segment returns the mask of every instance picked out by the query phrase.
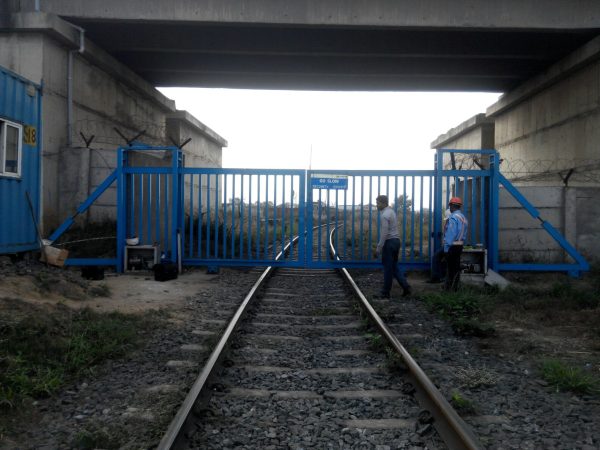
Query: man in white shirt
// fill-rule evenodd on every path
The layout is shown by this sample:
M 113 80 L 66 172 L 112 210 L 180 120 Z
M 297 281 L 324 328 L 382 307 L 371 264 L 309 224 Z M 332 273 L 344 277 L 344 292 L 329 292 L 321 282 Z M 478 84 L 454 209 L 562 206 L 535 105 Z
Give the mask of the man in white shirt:
M 381 256 L 384 269 L 384 280 L 383 287 L 379 295 L 373 297 L 376 298 L 390 298 L 390 293 L 394 277 L 403 288 L 403 296 L 408 296 L 411 292 L 411 288 L 398 265 L 398 255 L 400 248 L 400 242 L 396 215 L 393 209 L 389 205 L 389 201 L 387 195 L 380 195 L 376 198 L 377 208 L 379 211 L 381 228 L 380 233 L 380 237 L 375 254 L 375 258 Z

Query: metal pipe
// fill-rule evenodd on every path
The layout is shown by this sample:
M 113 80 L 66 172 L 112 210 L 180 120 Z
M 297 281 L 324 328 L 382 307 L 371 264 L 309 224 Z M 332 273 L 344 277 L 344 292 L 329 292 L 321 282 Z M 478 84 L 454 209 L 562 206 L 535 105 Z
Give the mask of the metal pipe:
M 83 54 L 85 50 L 85 35 L 84 37 L 85 30 L 78 26 L 70 23 L 68 24 L 77 29 L 80 33 L 80 42 L 79 49 L 75 50 L 70 50 L 68 53 L 67 82 L 67 147 L 72 147 L 73 110 L 73 59 L 74 53 L 78 53 Z

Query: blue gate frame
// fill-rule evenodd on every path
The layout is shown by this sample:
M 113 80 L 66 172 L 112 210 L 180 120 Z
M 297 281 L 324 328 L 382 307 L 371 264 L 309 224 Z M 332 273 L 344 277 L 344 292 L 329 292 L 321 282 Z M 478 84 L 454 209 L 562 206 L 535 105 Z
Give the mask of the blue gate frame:
M 49 238 L 53 242 L 72 225 L 77 215 L 83 213 L 113 183 L 117 182 L 117 241 L 116 258 L 67 259 L 67 265 L 110 265 L 123 272 L 125 242 L 128 237 L 137 236 L 141 244 L 159 246 L 164 259 L 185 265 L 232 266 L 258 266 L 263 265 L 324 268 L 341 267 L 369 268 L 381 265 L 372 254 L 379 239 L 379 218 L 374 203 L 378 194 L 387 194 L 398 218 L 402 244 L 398 262 L 406 269 L 426 270 L 430 268 L 433 253 L 440 247 L 442 235 L 442 214 L 450 197 L 456 195 L 463 198 L 463 212 L 471 223 L 465 245 L 480 245 L 488 250 L 488 267 L 497 271 L 564 271 L 575 277 L 589 269 L 589 264 L 551 224 L 541 219 L 539 213 L 499 171 L 499 154 L 494 150 L 460 150 L 442 149 L 437 151 L 434 170 L 372 171 L 186 168 L 182 150 L 176 147 L 150 147 L 138 143 L 118 149 L 117 167 L 78 209 Z M 500 264 L 498 257 L 498 214 L 500 185 L 510 192 L 573 259 L 573 264 Z M 130 164 L 130 152 L 159 151 L 172 153 L 170 165 L 166 167 L 135 167 Z M 487 161 L 486 168 L 471 170 L 452 170 L 444 167 L 444 155 L 482 155 Z M 323 241 L 332 232 L 339 261 L 324 250 Z M 292 249 L 280 259 L 275 258 L 289 243 Z M 315 237 L 314 228 L 322 230 Z

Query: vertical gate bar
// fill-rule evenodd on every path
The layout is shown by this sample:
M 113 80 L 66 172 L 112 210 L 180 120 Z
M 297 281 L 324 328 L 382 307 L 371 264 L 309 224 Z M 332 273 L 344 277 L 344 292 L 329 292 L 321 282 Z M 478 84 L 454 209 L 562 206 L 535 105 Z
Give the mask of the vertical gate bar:
M 321 242 L 322 208 L 322 200 L 321 193 L 322 191 L 320 187 L 318 190 L 319 194 L 318 199 L 319 197 L 318 217 L 317 222 L 317 226 L 319 227 L 317 231 L 318 232 L 317 237 L 317 260 L 321 262 Z
M 171 181 L 172 185 L 171 194 L 171 248 L 172 261 L 175 262 L 178 260 L 177 239 L 177 233 L 179 225 L 179 206 L 180 201 L 179 188 L 179 181 L 178 177 L 179 171 L 179 156 L 177 151 L 172 151 L 172 168 L 171 175 L 172 179 Z
M 380 221 L 379 212 L 380 211 L 376 210 L 376 228 L 375 239 L 376 245 L 379 241 L 380 237 Z M 381 176 L 377 174 L 377 196 L 381 195 Z M 372 255 L 372 243 L 370 243 L 369 250 L 369 254 Z M 388 196 L 388 202 L 392 200 Z M 370 224 L 370 229 L 372 226 L 372 224 Z M 372 194 L 371 196 L 371 201 L 372 199 Z
M 160 174 L 154 174 L 155 183 L 154 181 L 155 189 L 155 226 L 154 241 L 160 243 L 160 210 L 161 188 L 161 178 Z
M 117 231 L 116 248 L 117 258 L 116 269 L 118 273 L 123 272 L 124 266 L 124 247 L 127 231 L 127 199 L 128 201 L 127 188 L 129 187 L 127 175 L 123 172 L 124 158 L 125 158 L 123 148 L 119 148 L 117 154 Z
M 214 256 L 216 260 L 219 254 L 218 250 L 219 240 L 219 204 L 218 206 L 219 200 L 219 175 L 215 173 L 215 203 L 214 207 L 215 213 L 215 233 L 214 242 L 215 240 L 214 249 Z
M 355 197 L 356 189 L 356 179 L 354 175 L 352 177 L 352 216 L 351 221 L 352 219 L 351 226 L 351 259 L 354 260 L 355 258 L 355 248 L 356 240 L 355 231 L 355 227 L 356 213 L 355 215 L 356 207 Z
M 429 260 L 433 256 L 433 252 L 435 248 L 435 243 L 434 216 L 434 205 L 433 201 L 434 197 L 434 177 L 430 176 L 429 179 L 429 191 L 428 208 L 429 212 L 428 217 L 428 254 Z M 437 187 L 437 181 L 436 184 Z
M 150 174 L 145 174 L 141 176 L 143 176 L 145 181 L 144 186 L 145 191 L 144 200 L 145 217 L 146 223 L 144 237 L 144 243 L 151 245 L 152 243 L 152 236 L 150 233 L 150 227 L 152 220 L 152 198 L 150 195 Z M 141 235 L 140 237 L 140 242 L 142 242 Z
M 406 246 L 407 230 L 406 211 L 408 199 L 406 191 L 406 174 L 403 177 L 403 192 L 402 196 L 403 200 L 403 208 L 402 231 L 402 244 L 401 249 L 402 253 L 401 257 L 401 261 L 405 263 L 405 252 Z
M 227 260 L 227 230 L 228 232 L 227 219 L 228 216 L 227 211 L 227 196 L 228 174 L 224 172 L 223 177 L 223 229 L 222 248 L 223 246 L 222 253 L 222 258 Z
M 326 237 L 325 237 L 327 249 L 328 247 L 328 242 L 330 234 L 330 197 L 331 191 L 328 187 L 326 190 L 326 197 L 327 195 L 326 203 L 327 207 L 326 212 Z M 325 260 L 329 260 L 329 252 L 325 250 Z
M 125 214 L 127 220 L 126 233 L 127 238 L 135 236 L 135 206 L 135 185 L 134 174 L 127 174 L 123 173 L 127 183 L 127 189 L 124 193 L 127 203 L 127 208 Z
M 335 228 L 336 232 L 335 241 L 335 252 L 339 254 L 339 199 L 339 189 L 335 189 Z
M 247 220 L 248 224 L 247 229 L 248 229 L 247 242 L 247 255 L 248 259 L 252 259 L 252 181 L 253 175 L 249 173 L 248 182 L 248 200 L 249 198 L 248 207 L 248 213 Z
M 198 228 L 197 226 L 198 231 L 198 235 L 197 254 L 198 258 L 202 259 L 202 243 L 203 223 L 202 200 L 202 182 L 203 176 L 200 172 L 199 176 L 198 197 L 198 209 L 199 213 Z
M 179 255 L 177 232 L 182 232 L 182 227 L 184 224 L 183 216 L 184 212 L 183 181 L 181 176 L 180 167 L 183 167 L 183 158 L 179 150 L 172 150 L 173 165 L 172 169 L 173 179 L 173 216 L 172 239 L 172 250 L 175 255 L 174 262 L 177 262 L 179 257 L 184 255 Z
M 138 206 L 137 211 L 136 217 L 137 221 L 137 236 L 142 244 L 143 237 L 143 208 L 144 204 L 143 203 L 144 199 L 143 184 L 143 174 L 137 174 L 138 185 L 137 206 Z
M 412 198 L 411 209 L 411 240 L 410 257 L 410 261 L 414 263 L 414 253 L 415 255 L 414 249 L 415 227 L 415 178 L 414 174 L 411 178 L 411 194 Z
M 424 226 L 423 207 L 424 182 L 424 178 L 421 174 L 419 186 L 420 188 L 420 193 L 419 200 L 420 198 L 419 211 L 419 258 L 422 262 L 423 258 L 423 230 Z
M 488 245 L 490 249 L 488 257 L 488 265 L 494 270 L 498 270 L 498 219 L 499 197 L 499 156 L 497 152 L 490 156 L 490 170 L 490 191 L 489 214 L 489 243 Z
M 466 219 L 468 216 L 468 210 L 471 206 L 468 201 L 467 188 L 467 182 L 468 184 L 467 176 L 463 176 L 463 186 L 462 195 L 463 203 L 463 207 L 462 211 Z M 465 236 L 465 241 L 467 241 L 468 237 L 469 236 Z M 471 228 L 472 224 L 469 224 L 469 228 Z
M 260 187 L 261 183 L 261 175 L 257 174 L 257 202 L 256 225 L 256 250 L 255 259 L 260 260 L 261 227 L 260 223 L 261 201 L 261 191 Z
M 206 213 L 207 217 L 206 230 L 206 258 L 210 260 L 210 249 L 211 223 L 210 225 L 212 212 L 211 210 L 210 187 L 211 183 L 210 178 L 211 180 L 211 175 L 207 173 L 206 201 L 206 206 L 207 210 Z
M 348 188 L 344 190 L 343 197 L 343 203 L 344 207 L 343 214 L 343 228 L 344 232 L 343 237 L 343 250 L 342 257 L 345 259 L 347 256 L 347 192 Z
M 441 237 L 442 206 L 443 166 L 443 154 L 439 149 L 436 153 L 435 167 L 436 171 L 435 180 L 434 205 L 433 209 L 434 213 L 433 223 L 434 229 L 434 245 L 430 252 L 430 263 L 433 264 L 433 256 L 435 252 L 440 247 Z M 449 188 L 449 180 L 446 178 L 447 188 L 447 192 Z
M 170 234 L 170 217 L 169 213 L 171 204 L 170 197 L 171 188 L 170 179 L 171 175 L 169 174 L 164 177 L 165 190 L 164 207 L 164 220 L 165 224 L 164 229 L 164 233 L 165 251 L 171 251 L 171 243 L 169 238 Z
M 282 174 L 282 211 L 281 234 L 281 250 L 283 253 L 283 251 L 285 244 L 285 188 L 286 176 Z M 282 259 L 286 259 L 286 255 L 282 254 Z
M 489 178 L 485 176 L 480 178 L 480 195 L 479 220 L 480 224 L 479 231 L 479 242 L 483 244 L 484 248 L 487 248 L 487 241 L 485 235 L 485 226 L 486 222 L 485 217 L 486 206 L 485 189 L 485 185 L 488 179 Z
M 290 260 L 294 261 L 294 244 L 293 240 L 294 232 L 294 176 L 290 174 L 287 176 L 290 181 L 290 230 L 288 236 L 290 247 Z
M 297 177 L 298 178 L 299 192 L 299 204 L 298 227 L 299 240 L 298 243 L 298 259 L 300 263 L 305 263 L 306 251 L 306 236 L 305 232 L 306 228 L 306 224 L 305 220 L 306 216 L 305 185 L 306 175 L 302 175 Z
M 361 198 L 360 221 L 360 259 L 363 260 L 364 258 L 364 251 L 363 230 L 364 208 L 364 176 L 361 175 Z
M 194 239 L 194 228 L 195 230 L 194 223 L 195 212 L 194 197 L 194 175 L 193 173 L 189 175 L 190 182 L 189 180 L 190 187 L 189 187 L 190 209 L 189 207 L 190 212 L 189 223 L 189 234 L 188 257 L 193 257 Z
M 277 252 L 277 194 L 277 180 L 278 176 L 274 174 L 273 183 L 274 193 L 273 200 L 274 198 L 273 217 L 273 241 L 272 256 L 272 260 L 275 260 Z
M 269 230 L 269 177 L 268 173 L 265 177 L 265 195 L 266 199 L 265 204 L 265 233 L 264 248 L 263 259 L 267 259 L 268 257 Z
M 243 260 L 244 254 L 244 178 L 244 174 L 240 174 L 241 179 L 240 182 L 241 193 L 240 196 L 240 204 L 239 227 L 239 231 L 240 235 L 239 242 L 239 258 Z
M 475 220 L 474 222 L 475 217 L 474 213 L 476 205 L 475 198 L 475 190 L 476 186 L 475 186 L 477 179 L 476 177 L 471 177 L 471 194 L 470 207 L 471 205 L 470 214 L 470 221 L 469 228 L 470 242 L 472 246 L 476 241 L 476 235 Z
M 232 206 L 231 229 L 231 258 L 234 259 L 235 257 L 235 243 L 236 229 L 235 224 L 236 212 L 236 181 L 237 175 L 234 173 L 232 173 L 232 194 L 231 192 L 232 200 Z
M 368 234 L 367 257 L 368 260 L 372 259 L 372 222 L 373 224 L 372 217 L 372 206 L 371 202 L 372 200 L 373 180 L 373 176 L 369 176 L 369 188 L 368 199 L 369 211 Z M 377 215 L 377 219 L 379 219 L 379 215 Z
M 398 216 L 398 200 L 400 197 L 398 194 L 398 175 L 397 175 L 393 178 L 395 179 L 394 184 L 394 211 L 396 215 L 397 218 Z M 396 230 L 397 233 L 400 230 Z
M 447 205 L 450 195 L 450 177 L 446 176 L 448 177 L 445 177 L 446 183 L 446 197 L 444 202 L 443 203 L 442 207 L 446 209 Z
M 305 183 L 306 195 L 306 204 L 305 211 L 306 225 L 302 232 L 305 236 L 304 249 L 304 257 L 303 261 L 306 268 L 312 261 L 314 256 L 313 245 L 313 233 L 312 231 L 314 223 L 314 204 L 313 199 L 312 176 L 312 171 L 306 171 L 304 177 L 301 177 L 301 183 Z
M 289 174 L 290 184 L 290 232 L 289 236 L 290 242 L 290 257 L 293 261 L 294 249 L 294 222 L 295 218 L 294 209 L 294 175 Z

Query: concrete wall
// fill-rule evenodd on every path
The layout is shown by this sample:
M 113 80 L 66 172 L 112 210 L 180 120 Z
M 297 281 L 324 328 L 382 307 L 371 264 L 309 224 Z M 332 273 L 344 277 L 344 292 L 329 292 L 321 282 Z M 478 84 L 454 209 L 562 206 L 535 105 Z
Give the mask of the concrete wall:
M 44 15 L 35 15 L 37 22 L 42 21 L 41 29 L 35 28 L 28 32 L 18 31 L 0 34 L 0 65 L 43 85 L 42 140 L 42 222 L 44 233 L 48 234 L 66 218 L 73 214 L 76 208 L 104 179 L 116 165 L 115 155 L 117 147 L 126 143 L 113 128 L 119 129 L 128 139 L 142 131 L 146 132 L 137 140 L 153 145 L 172 145 L 169 134 L 179 143 L 190 137 L 193 141 L 184 148 L 189 164 L 220 168 L 222 147 L 228 145 L 224 139 L 187 113 L 177 111 L 174 103 L 132 72 L 87 40 L 82 55 L 77 51 L 79 47 L 79 34 L 56 18 L 50 19 Z M 80 221 L 114 219 L 115 191 L 111 187 Z M 67 72 L 69 52 L 73 52 L 73 119 L 69 145 L 67 113 Z M 88 149 L 82 135 L 93 140 Z
M 501 167 L 504 174 L 521 185 L 539 185 L 550 186 L 563 185 L 563 179 L 573 170 L 567 182 L 569 186 L 600 186 L 600 153 L 598 145 L 600 141 L 600 46 L 600 40 L 595 39 L 562 61 L 513 91 L 504 95 L 498 102 L 488 108 L 487 115 L 495 120 L 495 145 L 504 160 Z

